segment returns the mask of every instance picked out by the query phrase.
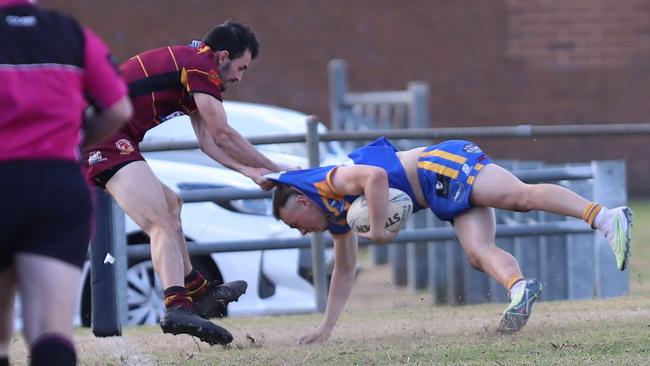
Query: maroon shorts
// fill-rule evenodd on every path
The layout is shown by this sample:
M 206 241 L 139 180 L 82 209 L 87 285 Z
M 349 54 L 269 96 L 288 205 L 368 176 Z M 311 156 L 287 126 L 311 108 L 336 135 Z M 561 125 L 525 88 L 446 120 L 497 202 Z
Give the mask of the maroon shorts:
M 124 130 L 120 131 L 102 143 L 94 146 L 85 151 L 84 155 L 87 172 L 87 177 L 97 185 L 103 188 L 108 180 L 122 167 L 132 162 L 136 161 L 145 160 L 140 151 L 138 145 L 139 141 L 136 140 Z

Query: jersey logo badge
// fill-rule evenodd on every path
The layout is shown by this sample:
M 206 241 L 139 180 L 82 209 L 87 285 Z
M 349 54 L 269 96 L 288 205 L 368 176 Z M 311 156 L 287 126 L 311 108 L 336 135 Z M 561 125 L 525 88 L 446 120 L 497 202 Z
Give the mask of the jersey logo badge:
M 470 153 L 479 153 L 483 151 L 478 147 L 478 146 L 473 143 L 466 143 L 462 148 L 463 151 Z
M 126 139 L 120 139 L 115 142 L 115 144 L 116 148 L 120 151 L 120 155 L 127 155 L 133 152 L 134 148 L 130 141 Z
M 221 88 L 221 81 L 219 76 L 217 72 L 213 69 L 212 68 L 209 72 L 208 78 L 210 82 L 220 88 Z
M 91 167 L 92 166 L 103 161 L 107 161 L 107 158 L 103 157 L 101 151 L 93 151 L 89 153 L 88 159 L 88 163 Z
M 449 196 L 450 177 L 439 174 L 436 174 L 435 188 L 435 192 L 437 196 L 447 199 Z

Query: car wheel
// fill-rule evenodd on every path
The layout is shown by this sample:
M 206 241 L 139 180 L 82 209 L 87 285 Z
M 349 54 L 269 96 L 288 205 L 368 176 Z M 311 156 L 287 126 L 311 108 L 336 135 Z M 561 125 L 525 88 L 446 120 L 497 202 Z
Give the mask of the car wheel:
M 127 310 L 127 325 L 157 324 L 164 311 L 163 290 L 159 277 L 155 274 L 152 261 L 148 259 L 140 259 L 136 260 L 129 260 L 126 276 L 127 286 L 126 292 Z M 222 277 L 216 265 L 210 256 L 194 256 L 190 258 L 194 268 L 204 274 L 207 280 L 223 282 Z M 81 321 L 83 326 L 91 326 L 91 302 L 90 273 L 89 271 L 84 282 L 81 305 Z M 128 237 L 128 244 L 144 243 L 148 242 L 148 238 L 143 234 L 133 234 Z
M 163 288 L 159 278 L 154 271 L 152 260 L 143 260 L 137 263 L 129 265 L 126 274 L 127 287 L 126 291 L 127 311 L 127 325 L 157 324 L 164 312 Z

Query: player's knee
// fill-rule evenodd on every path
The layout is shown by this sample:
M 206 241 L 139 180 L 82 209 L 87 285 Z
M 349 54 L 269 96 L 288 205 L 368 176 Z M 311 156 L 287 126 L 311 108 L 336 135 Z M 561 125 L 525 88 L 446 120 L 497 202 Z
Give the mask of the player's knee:
M 157 237 L 162 235 L 167 236 L 175 236 L 182 235 L 182 231 L 181 224 L 179 217 L 175 215 L 170 212 L 169 215 L 165 215 L 161 217 L 154 221 L 151 221 L 147 228 L 146 226 L 144 229 L 150 237 Z
M 513 211 L 520 212 L 526 212 L 530 211 L 534 209 L 533 204 L 533 191 L 527 186 L 523 187 L 523 188 L 512 193 L 510 197 L 510 202 L 509 206 L 511 207 Z
M 530 205 L 526 202 L 524 201 L 518 201 L 513 204 L 513 211 L 518 212 L 527 212 L 531 211 Z
M 481 257 L 480 254 L 476 253 L 466 253 L 467 257 L 470 264 L 473 268 L 477 270 L 482 271 L 481 261 Z
M 170 193 L 172 194 L 168 194 L 167 199 L 167 203 L 171 211 L 176 215 L 180 214 L 181 209 L 183 202 L 182 198 L 177 194 L 172 192 Z

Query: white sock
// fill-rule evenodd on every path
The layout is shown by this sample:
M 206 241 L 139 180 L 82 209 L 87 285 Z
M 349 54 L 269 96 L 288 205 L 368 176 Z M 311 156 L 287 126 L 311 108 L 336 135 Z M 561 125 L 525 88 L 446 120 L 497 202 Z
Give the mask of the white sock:
M 525 284 L 525 279 L 523 279 L 519 281 L 513 286 L 511 288 L 509 291 L 509 295 L 510 299 L 512 299 L 514 294 L 519 291 L 523 290 L 523 288 Z
M 607 208 L 605 207 L 603 207 L 596 216 L 594 220 L 594 226 L 599 229 L 603 223 L 605 216 L 607 212 Z

